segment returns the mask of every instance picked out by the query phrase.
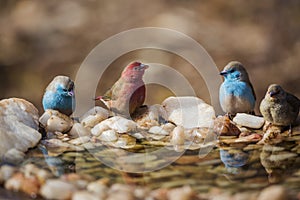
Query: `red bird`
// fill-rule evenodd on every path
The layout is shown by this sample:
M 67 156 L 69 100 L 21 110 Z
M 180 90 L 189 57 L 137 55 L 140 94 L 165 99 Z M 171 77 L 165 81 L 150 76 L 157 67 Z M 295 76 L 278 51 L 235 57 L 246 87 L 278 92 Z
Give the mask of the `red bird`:
M 144 64 L 140 62 L 133 62 L 128 65 L 123 71 L 120 78 L 117 81 L 112 87 L 112 88 L 105 93 L 104 96 L 100 96 L 94 99 L 103 101 L 106 106 L 114 112 L 124 115 L 130 115 L 135 112 L 136 109 L 143 105 L 145 98 L 145 94 L 146 90 L 145 85 L 143 79 L 142 79 L 145 71 L 149 66 Z

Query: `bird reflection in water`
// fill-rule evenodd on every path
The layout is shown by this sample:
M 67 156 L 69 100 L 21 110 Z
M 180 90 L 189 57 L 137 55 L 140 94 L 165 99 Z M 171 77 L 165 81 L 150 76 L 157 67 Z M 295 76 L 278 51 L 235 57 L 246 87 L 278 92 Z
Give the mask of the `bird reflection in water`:
M 240 168 L 247 164 L 249 158 L 249 154 L 243 151 L 238 149 L 234 149 L 230 150 L 220 149 L 220 158 L 221 160 L 224 164 L 228 172 L 232 174 L 236 174 L 240 173 Z
M 268 177 L 269 183 L 278 183 L 282 181 L 286 177 L 293 173 L 293 171 L 298 169 L 297 163 L 295 162 L 298 155 L 297 154 L 290 151 L 283 146 L 278 146 L 272 145 L 266 144 L 268 145 L 264 145 L 260 154 L 260 160 L 262 165 L 265 169 L 268 174 Z

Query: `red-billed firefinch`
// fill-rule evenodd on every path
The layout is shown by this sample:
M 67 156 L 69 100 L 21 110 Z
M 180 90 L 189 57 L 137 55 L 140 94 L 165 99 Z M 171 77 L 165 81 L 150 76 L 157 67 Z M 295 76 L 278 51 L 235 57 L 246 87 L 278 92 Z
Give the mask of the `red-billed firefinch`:
M 103 101 L 106 106 L 114 112 L 124 115 L 129 115 L 133 113 L 138 108 L 144 104 L 145 98 L 145 90 L 146 92 L 145 85 L 143 79 L 142 79 L 145 71 L 149 66 L 139 62 L 133 62 L 128 65 L 123 71 L 120 77 L 110 90 L 109 90 L 102 96 L 95 98 L 95 100 L 99 100 Z

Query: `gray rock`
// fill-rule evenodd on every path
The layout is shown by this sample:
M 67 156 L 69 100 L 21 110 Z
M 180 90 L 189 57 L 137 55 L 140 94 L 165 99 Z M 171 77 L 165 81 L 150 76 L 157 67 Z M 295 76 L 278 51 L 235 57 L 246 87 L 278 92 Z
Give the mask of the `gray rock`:
M 185 128 L 206 127 L 211 127 L 215 116 L 215 112 L 212 106 L 208 105 L 202 100 L 196 97 L 190 96 L 183 97 L 170 97 L 164 100 L 162 104 L 165 110 L 165 114 L 164 118 L 169 120 L 177 125 L 181 125 Z
M 16 98 L 11 98 L 9 99 L 5 99 L 0 101 L 0 153 L 0 157 L 4 156 L 10 149 L 14 148 L 19 151 L 26 152 L 30 148 L 34 147 L 38 143 L 41 138 L 41 134 L 37 131 L 38 129 L 38 110 L 29 102 L 25 100 Z

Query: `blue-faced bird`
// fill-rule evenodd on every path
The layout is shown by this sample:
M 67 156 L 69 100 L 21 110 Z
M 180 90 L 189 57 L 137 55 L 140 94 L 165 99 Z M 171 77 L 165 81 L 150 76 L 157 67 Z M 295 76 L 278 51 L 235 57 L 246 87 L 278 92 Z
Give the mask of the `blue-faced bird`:
M 221 85 L 219 91 L 219 98 L 221 106 L 224 112 L 225 112 L 231 116 L 237 113 L 254 113 L 254 109 L 256 98 L 254 90 L 249 78 L 248 74 L 246 70 L 241 63 L 236 61 L 233 61 L 228 63 L 220 73 L 224 77 L 224 81 Z
M 42 102 L 44 110 L 49 109 L 57 110 L 58 111 L 66 115 L 70 116 L 73 112 L 75 109 L 75 98 L 74 87 L 74 83 L 69 77 L 65 76 L 56 76 L 50 83 L 47 87 L 44 94 Z

